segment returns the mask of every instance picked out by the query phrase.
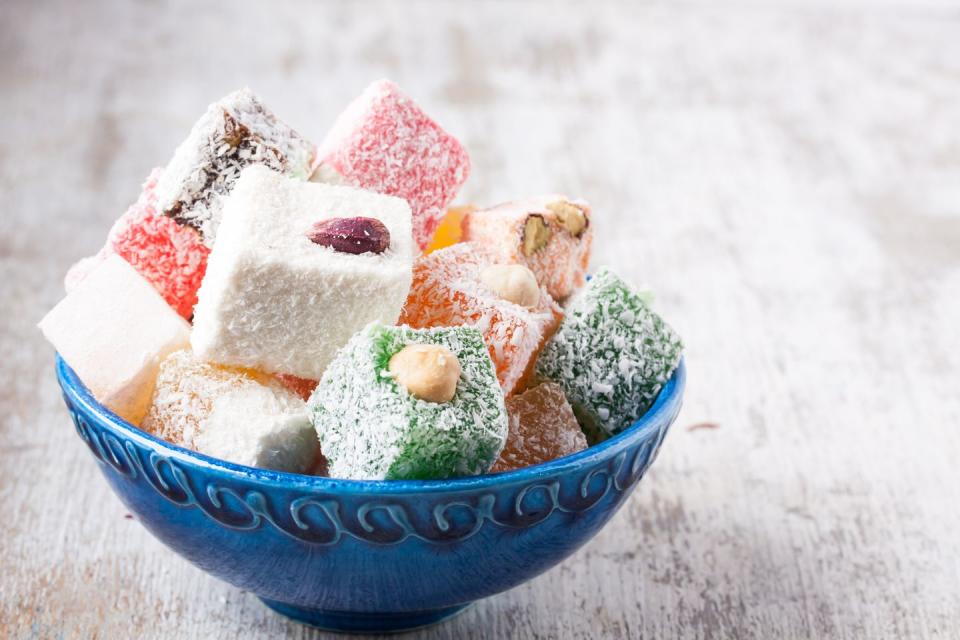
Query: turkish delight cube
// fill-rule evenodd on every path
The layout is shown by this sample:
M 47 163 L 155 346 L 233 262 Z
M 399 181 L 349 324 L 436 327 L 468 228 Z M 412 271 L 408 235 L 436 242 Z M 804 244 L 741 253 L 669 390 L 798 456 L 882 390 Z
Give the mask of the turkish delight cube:
M 476 211 L 478 207 L 471 205 L 463 205 L 449 208 L 441 220 L 425 252 L 428 253 L 439 250 L 460 242 L 462 239 L 462 222 L 466 215 L 471 212 Z
M 139 425 L 149 405 L 160 362 L 170 353 L 188 345 L 190 326 L 171 309 L 148 282 L 121 257 L 113 255 L 106 258 L 70 293 L 47 314 L 39 324 L 40 329 L 98 401 L 122 418 L 135 425 Z
M 549 382 L 543 382 L 535 387 L 506 399 L 506 405 L 509 421 L 509 432 L 506 445 L 490 472 L 508 471 L 542 463 L 583 450 L 587 447 L 587 441 L 571 407 L 559 385 Z
M 246 369 L 221 366 L 199 360 L 187 348 L 170 354 L 161 365 L 151 405 L 143 422 L 143 429 L 174 444 L 235 463 L 297 473 L 308 472 L 314 464 L 319 446 L 303 400 L 272 376 Z
M 197 294 L 205 272 L 209 250 L 195 230 L 158 213 L 156 207 L 155 187 L 162 170 L 154 169 L 144 184 L 138 200 L 115 222 L 109 233 L 105 246 L 94 256 L 81 260 L 70 269 L 64 282 L 68 293 L 79 284 L 86 275 L 109 255 L 118 254 L 133 266 L 183 318 L 190 320 L 197 300 Z
M 682 344 L 678 335 L 650 308 L 648 300 L 632 291 L 626 283 L 609 268 L 602 267 L 581 290 L 574 295 L 565 306 L 565 317 L 558 330 L 543 349 L 536 363 L 536 373 L 539 378 L 554 381 L 561 386 L 588 435 L 596 439 L 619 433 L 646 412 L 678 364 L 682 353 Z
M 462 237 L 464 241 L 473 242 L 490 252 L 499 262 L 522 264 L 530 268 L 554 299 L 563 300 L 584 283 L 589 260 L 593 235 L 590 207 L 584 202 L 557 195 L 546 195 L 502 204 L 489 209 L 467 213 L 462 223 Z
M 364 479 L 430 479 L 475 475 L 488 471 L 502 449 L 508 431 L 503 396 L 481 335 L 475 328 L 461 327 L 420 330 L 371 324 L 352 338 L 328 368 L 308 404 L 329 468 L 330 477 Z
M 414 263 L 413 282 L 399 322 L 417 328 L 464 325 L 477 327 L 483 334 L 504 392 L 510 394 L 523 385 L 530 372 L 537 353 L 558 325 L 563 313 L 546 291 L 530 276 L 532 299 L 512 301 L 505 296 L 511 296 L 515 291 L 505 291 L 489 278 L 499 271 L 493 258 L 472 243 L 460 243 L 417 258 Z
M 243 168 L 252 165 L 262 165 L 290 176 L 305 179 L 309 178 L 315 156 L 315 147 L 266 108 L 258 97 L 247 88 L 228 95 L 213 103 L 195 124 L 186 140 L 179 145 L 156 185 L 157 207 L 160 213 L 199 231 L 206 245 L 213 246 L 222 216 L 223 199 L 231 191 Z
M 412 210 L 414 239 L 421 250 L 427 247 L 444 211 L 468 176 L 470 165 L 468 154 L 458 140 L 444 130 L 394 84 L 386 79 L 371 84 L 339 117 L 318 150 L 319 165 L 315 174 L 319 180 L 345 183 L 407 200 Z
M 318 381 L 337 351 L 355 333 L 373 320 L 391 325 L 397 320 L 411 282 L 412 248 L 409 207 L 403 200 L 349 187 L 318 184 L 288 178 L 260 165 L 246 168 L 225 205 L 225 215 L 218 240 L 211 254 L 195 313 L 191 343 L 198 358 Z

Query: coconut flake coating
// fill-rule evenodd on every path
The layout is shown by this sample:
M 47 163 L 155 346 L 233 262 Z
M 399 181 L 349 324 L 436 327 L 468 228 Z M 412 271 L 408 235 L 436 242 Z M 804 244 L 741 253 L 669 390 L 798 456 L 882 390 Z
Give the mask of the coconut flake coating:
M 313 421 L 332 477 L 362 479 L 437 479 L 481 474 L 490 469 L 504 445 L 508 427 L 503 397 L 481 334 L 476 329 L 464 327 L 417 330 L 405 326 L 393 327 L 371 324 L 352 338 L 328 368 L 309 402 Z M 409 344 L 436 344 L 446 347 L 456 355 L 462 368 L 455 395 L 448 403 L 434 403 L 418 399 L 393 380 L 388 368 L 391 357 Z
M 529 268 L 554 299 L 563 300 L 584 283 L 590 257 L 593 234 L 590 206 L 580 200 L 572 200 L 561 195 L 542 195 L 505 203 L 486 210 L 468 212 L 462 222 L 462 240 L 475 243 L 493 254 L 498 262 L 523 264 Z M 586 226 L 578 234 L 571 233 L 547 205 L 559 202 L 571 203 L 580 209 L 586 219 Z M 525 227 L 530 216 L 538 217 L 546 227 L 548 236 L 545 245 L 528 254 L 524 250 Z
M 404 200 L 350 187 L 326 185 L 291 179 L 259 165 L 246 168 L 225 205 L 225 216 L 218 241 L 212 252 L 195 313 L 191 344 L 198 357 L 218 363 L 317 380 L 340 347 L 370 322 L 396 323 L 410 286 L 413 255 L 409 207 Z M 376 217 L 390 232 L 390 247 L 382 253 L 350 254 L 314 243 L 308 236 L 315 222 L 333 217 Z
M 608 268 L 602 267 L 583 288 L 574 295 L 565 307 L 565 317 L 559 329 L 540 354 L 536 367 L 537 377 L 557 382 L 561 386 L 588 434 L 599 439 L 618 433 L 631 424 L 651 406 L 663 385 L 678 365 L 683 350 L 680 338 L 648 305 L 644 298 L 633 292 L 623 280 Z
M 155 188 L 163 169 L 154 169 L 143 185 L 141 193 L 137 200 L 114 224 L 110 230 L 106 244 L 96 255 L 82 260 L 72 267 L 65 278 L 65 285 L 68 293 L 76 287 L 96 265 L 110 255 L 118 254 L 138 271 L 157 291 L 174 310 L 187 320 L 191 319 L 201 283 L 205 273 L 209 248 L 204 245 L 199 235 L 194 229 L 180 225 L 173 220 L 159 214 L 156 208 Z
M 459 243 L 420 257 L 414 262 L 412 286 L 398 323 L 418 328 L 467 325 L 477 327 L 482 333 L 497 371 L 497 376 L 506 395 L 522 386 L 539 350 L 558 325 L 563 314 L 560 308 L 542 287 L 539 305 L 530 309 L 501 298 L 482 283 L 480 275 L 484 268 L 496 262 L 479 247 L 470 243 Z
M 194 229 L 179 224 L 170 218 L 161 215 L 157 212 L 155 189 L 163 170 L 155 169 L 144 184 L 142 193 L 138 200 L 111 228 L 104 251 L 117 253 L 136 269 L 183 318 L 191 319 L 197 299 L 197 294 L 206 270 L 207 260 L 210 251 Z
M 315 155 L 315 146 L 277 118 L 249 89 L 241 89 L 228 95 L 213 103 L 195 124 L 186 140 L 179 145 L 156 187 L 158 211 L 178 222 L 198 230 L 207 246 L 213 246 L 222 215 L 222 200 L 230 192 L 242 169 L 252 164 L 261 164 L 290 176 L 305 179 L 309 176 Z
M 506 471 L 542 463 L 583 450 L 587 447 L 587 442 L 573 411 L 560 386 L 551 382 L 544 382 L 531 389 L 506 399 L 506 405 L 509 421 L 509 433 L 505 447 L 490 472 Z
M 303 401 L 273 377 L 248 369 L 219 366 L 199 360 L 187 348 L 171 354 L 161 364 L 151 405 L 142 425 L 143 429 L 172 443 L 232 462 L 277 470 L 304 473 L 312 467 L 317 453 L 318 444 Z
M 444 130 L 394 84 L 385 79 L 373 83 L 344 110 L 319 148 L 318 155 L 321 168 L 317 174 L 321 180 L 342 180 L 349 184 L 402 198 L 409 202 L 413 215 L 413 236 L 421 250 L 426 248 L 447 206 L 469 175 L 470 163 L 468 154 L 458 140 Z

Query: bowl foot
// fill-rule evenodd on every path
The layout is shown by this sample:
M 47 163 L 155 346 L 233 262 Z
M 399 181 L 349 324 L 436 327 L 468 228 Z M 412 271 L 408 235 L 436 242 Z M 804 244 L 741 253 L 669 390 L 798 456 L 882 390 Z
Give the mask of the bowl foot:
M 472 603 L 463 604 L 445 608 L 425 611 L 390 613 L 392 612 L 374 613 L 335 611 L 295 606 L 262 598 L 262 602 L 277 613 L 301 623 L 329 631 L 356 633 L 398 633 L 428 626 L 444 621 L 458 614 Z

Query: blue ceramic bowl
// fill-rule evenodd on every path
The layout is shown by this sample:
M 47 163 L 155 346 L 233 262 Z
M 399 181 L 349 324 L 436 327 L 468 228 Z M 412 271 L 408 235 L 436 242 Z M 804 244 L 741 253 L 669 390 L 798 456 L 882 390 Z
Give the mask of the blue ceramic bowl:
M 653 461 L 680 408 L 686 378 L 683 362 L 665 386 L 653 407 L 625 432 L 583 452 L 517 471 L 441 481 L 350 481 L 283 473 L 237 465 L 174 446 L 131 426 L 98 403 L 66 364 L 57 357 L 57 373 L 66 404 L 78 432 L 100 464 L 100 469 L 119 498 L 159 540 L 206 572 L 259 596 L 267 606 L 298 621 L 332 630 L 357 632 L 400 631 L 430 624 L 452 616 L 473 601 L 507 590 L 551 568 L 587 542 L 619 509 Z

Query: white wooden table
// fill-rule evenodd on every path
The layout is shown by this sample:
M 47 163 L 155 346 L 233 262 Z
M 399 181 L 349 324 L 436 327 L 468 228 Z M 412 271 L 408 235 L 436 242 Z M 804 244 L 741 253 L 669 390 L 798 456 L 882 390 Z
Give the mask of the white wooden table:
M 960 25 L 960 12 L 944 4 L 728 3 L 602 4 L 406 2 L 315 3 L 83 3 L 63 2 L 0 4 L 0 638 L 321 636 L 270 613 L 253 597 L 205 575 L 153 540 L 113 497 L 68 421 L 53 378 L 52 353 L 33 325 L 62 294 L 61 278 L 69 263 L 94 251 L 152 166 L 162 164 L 209 101 L 246 83 L 301 132 L 318 141 L 339 109 L 370 80 L 386 75 L 396 80 L 467 144 L 475 170 L 460 200 L 487 203 L 555 189 L 590 199 L 596 211 L 596 264 L 607 263 L 656 289 L 661 310 L 685 337 L 690 377 L 686 406 L 659 459 L 626 508 L 584 549 L 545 576 L 480 604 L 423 637 L 838 638 L 946 638 L 960 635 Z

